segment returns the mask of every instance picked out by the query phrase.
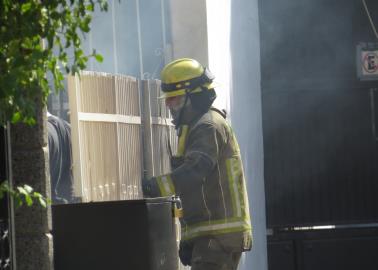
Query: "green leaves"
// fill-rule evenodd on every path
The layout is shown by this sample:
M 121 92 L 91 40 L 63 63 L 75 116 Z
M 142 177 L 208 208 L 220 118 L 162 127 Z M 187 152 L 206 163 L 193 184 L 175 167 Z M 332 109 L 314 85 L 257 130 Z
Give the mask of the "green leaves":
M 69 73 L 76 73 L 85 68 L 89 57 L 94 57 L 99 63 L 103 61 L 102 55 L 95 53 L 86 56 L 81 47 L 81 34 L 90 32 L 91 16 L 97 6 L 102 11 L 107 11 L 107 0 L 82 0 L 78 1 L 56 0 L 41 1 L 29 0 L 19 1 L 11 0 L 1 2 L 0 7 L 0 124 L 10 121 L 14 123 L 23 122 L 31 125 L 35 124 L 35 101 L 41 98 L 45 103 L 51 87 L 47 80 L 47 72 L 52 74 L 54 87 L 56 91 L 63 89 L 64 72 Z M 24 204 L 31 206 L 35 200 L 45 208 L 49 201 L 26 184 L 12 189 L 4 181 L 0 186 L 0 199 L 4 197 L 5 193 L 9 193 L 19 207 Z M 67 50 L 74 51 L 74 59 L 70 61 Z
M 96 60 L 101 63 L 102 61 L 103 63 L 103 59 L 102 55 L 98 54 L 96 54 L 94 55 Z
M 16 206 L 19 207 L 25 204 L 28 206 L 32 206 L 35 201 L 40 205 L 43 207 L 47 207 L 47 205 L 51 201 L 44 197 L 39 193 L 34 191 L 33 188 L 27 185 L 19 186 L 15 188 L 17 189 L 13 189 L 8 185 L 7 181 L 5 181 L 0 184 L 0 199 L 2 199 L 5 195 L 7 193 L 14 199 L 15 203 Z
M 45 104 L 51 87 L 54 87 L 56 91 L 63 89 L 64 73 L 77 73 L 86 68 L 87 63 L 90 57 L 94 57 L 99 62 L 103 61 L 102 55 L 95 53 L 86 56 L 81 47 L 81 39 L 85 33 L 89 33 L 92 15 L 96 8 L 102 11 L 107 11 L 107 1 L 101 0 L 88 0 L 72 1 L 60 0 L 38 1 L 33 0 L 13 1 L 2 1 L 0 9 L 0 125 L 9 120 L 13 123 L 22 122 L 30 124 L 35 124 L 35 101 L 40 98 Z M 52 74 L 53 84 L 49 85 L 47 78 L 47 73 Z M 72 58 L 68 51 L 73 52 Z
M 24 195 L 23 196 L 27 205 L 30 206 L 34 203 L 33 202 L 32 198 L 30 194 L 30 190 L 32 190 L 33 189 L 29 186 L 24 185 L 26 186 L 22 187 L 17 187 L 17 189 L 20 195 Z
M 32 3 L 30 2 L 28 3 L 22 4 L 21 7 L 21 14 L 24 14 L 30 10 L 32 6 Z

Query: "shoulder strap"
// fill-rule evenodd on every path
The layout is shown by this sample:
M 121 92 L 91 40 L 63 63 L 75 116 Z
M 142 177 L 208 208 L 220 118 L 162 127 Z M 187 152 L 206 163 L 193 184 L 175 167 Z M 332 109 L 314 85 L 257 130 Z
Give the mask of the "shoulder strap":
M 219 113 L 225 120 L 227 116 L 227 114 L 226 110 L 222 109 L 224 110 L 220 110 L 214 107 L 212 107 L 209 109 L 218 113 Z

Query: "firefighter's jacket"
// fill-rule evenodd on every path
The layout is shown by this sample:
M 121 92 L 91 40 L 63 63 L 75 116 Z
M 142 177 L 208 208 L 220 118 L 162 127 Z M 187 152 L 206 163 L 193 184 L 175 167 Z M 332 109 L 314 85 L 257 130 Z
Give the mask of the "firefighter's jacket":
M 55 204 L 67 202 L 72 202 L 74 194 L 73 185 L 73 179 L 71 167 L 72 162 L 71 157 L 71 128 L 68 122 L 53 115 L 49 115 L 47 123 L 48 137 L 49 159 L 50 164 L 51 190 L 52 200 Z
M 179 195 L 183 206 L 183 217 L 180 221 L 182 229 L 182 240 L 189 240 L 204 236 L 218 236 L 229 237 L 234 240 L 234 246 L 246 250 L 251 249 L 251 226 L 247 193 L 239 147 L 233 132 L 230 126 L 225 119 L 224 115 L 212 108 L 208 112 L 194 119 L 187 125 L 181 126 L 179 130 L 178 155 L 175 159 L 182 157 L 182 163 L 169 174 L 154 178 L 152 183 L 159 196 Z

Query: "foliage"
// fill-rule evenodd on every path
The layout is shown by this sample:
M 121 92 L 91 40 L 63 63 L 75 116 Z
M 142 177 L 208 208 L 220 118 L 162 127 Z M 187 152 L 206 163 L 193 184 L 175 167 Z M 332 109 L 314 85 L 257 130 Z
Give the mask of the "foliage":
M 34 191 L 33 188 L 27 185 L 21 186 L 16 187 L 16 190 L 12 189 L 5 180 L 4 182 L 0 184 L 0 199 L 2 199 L 5 195 L 5 193 L 9 193 L 11 197 L 15 200 L 16 206 L 20 207 L 21 206 L 25 204 L 28 206 L 32 205 L 34 201 L 38 201 L 41 206 L 46 207 L 49 202 L 50 204 L 50 201 L 44 197 L 39 193 Z
M 89 57 L 94 57 L 101 62 L 103 57 L 94 51 L 89 55 L 85 55 L 81 47 L 81 36 L 90 31 L 90 25 L 95 8 L 99 7 L 101 11 L 107 11 L 107 2 L 103 0 L 2 0 L 0 4 L 0 123 L 4 124 L 7 120 L 14 123 L 21 122 L 29 124 L 35 124 L 35 101 L 41 98 L 45 104 L 50 91 L 47 74 L 51 75 L 56 91 L 63 89 L 64 72 L 74 74 L 85 68 Z M 72 60 L 69 56 L 68 51 L 72 51 Z
M 31 125 L 35 124 L 36 108 L 36 101 L 41 100 L 46 104 L 47 97 L 51 90 L 48 80 L 48 74 L 53 80 L 53 85 L 56 91 L 63 89 L 64 72 L 74 74 L 85 68 L 89 57 L 95 57 L 96 61 L 102 62 L 102 56 L 93 51 L 90 55 L 85 55 L 81 47 L 81 40 L 84 34 L 90 32 L 90 25 L 95 8 L 100 8 L 101 12 L 107 10 L 107 0 L 1 0 L 0 5 L 0 124 L 4 125 L 8 120 L 14 123 L 23 122 Z M 46 208 L 47 199 L 27 185 L 17 187 L 13 190 L 4 181 L 0 186 L 0 200 L 7 192 L 13 197 L 17 205 L 32 205 L 33 201 L 37 201 Z

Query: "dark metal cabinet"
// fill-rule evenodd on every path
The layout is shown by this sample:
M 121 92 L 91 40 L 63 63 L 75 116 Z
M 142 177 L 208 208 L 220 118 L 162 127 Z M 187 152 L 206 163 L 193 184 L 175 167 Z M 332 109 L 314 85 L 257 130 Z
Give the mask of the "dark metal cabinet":
M 105 269 L 120 270 L 130 269 L 135 270 L 172 270 L 177 269 L 178 263 L 175 225 L 172 210 L 172 202 L 170 198 L 153 199 L 75 204 L 61 205 L 53 205 L 53 212 L 54 261 L 56 270 L 101 270 Z

